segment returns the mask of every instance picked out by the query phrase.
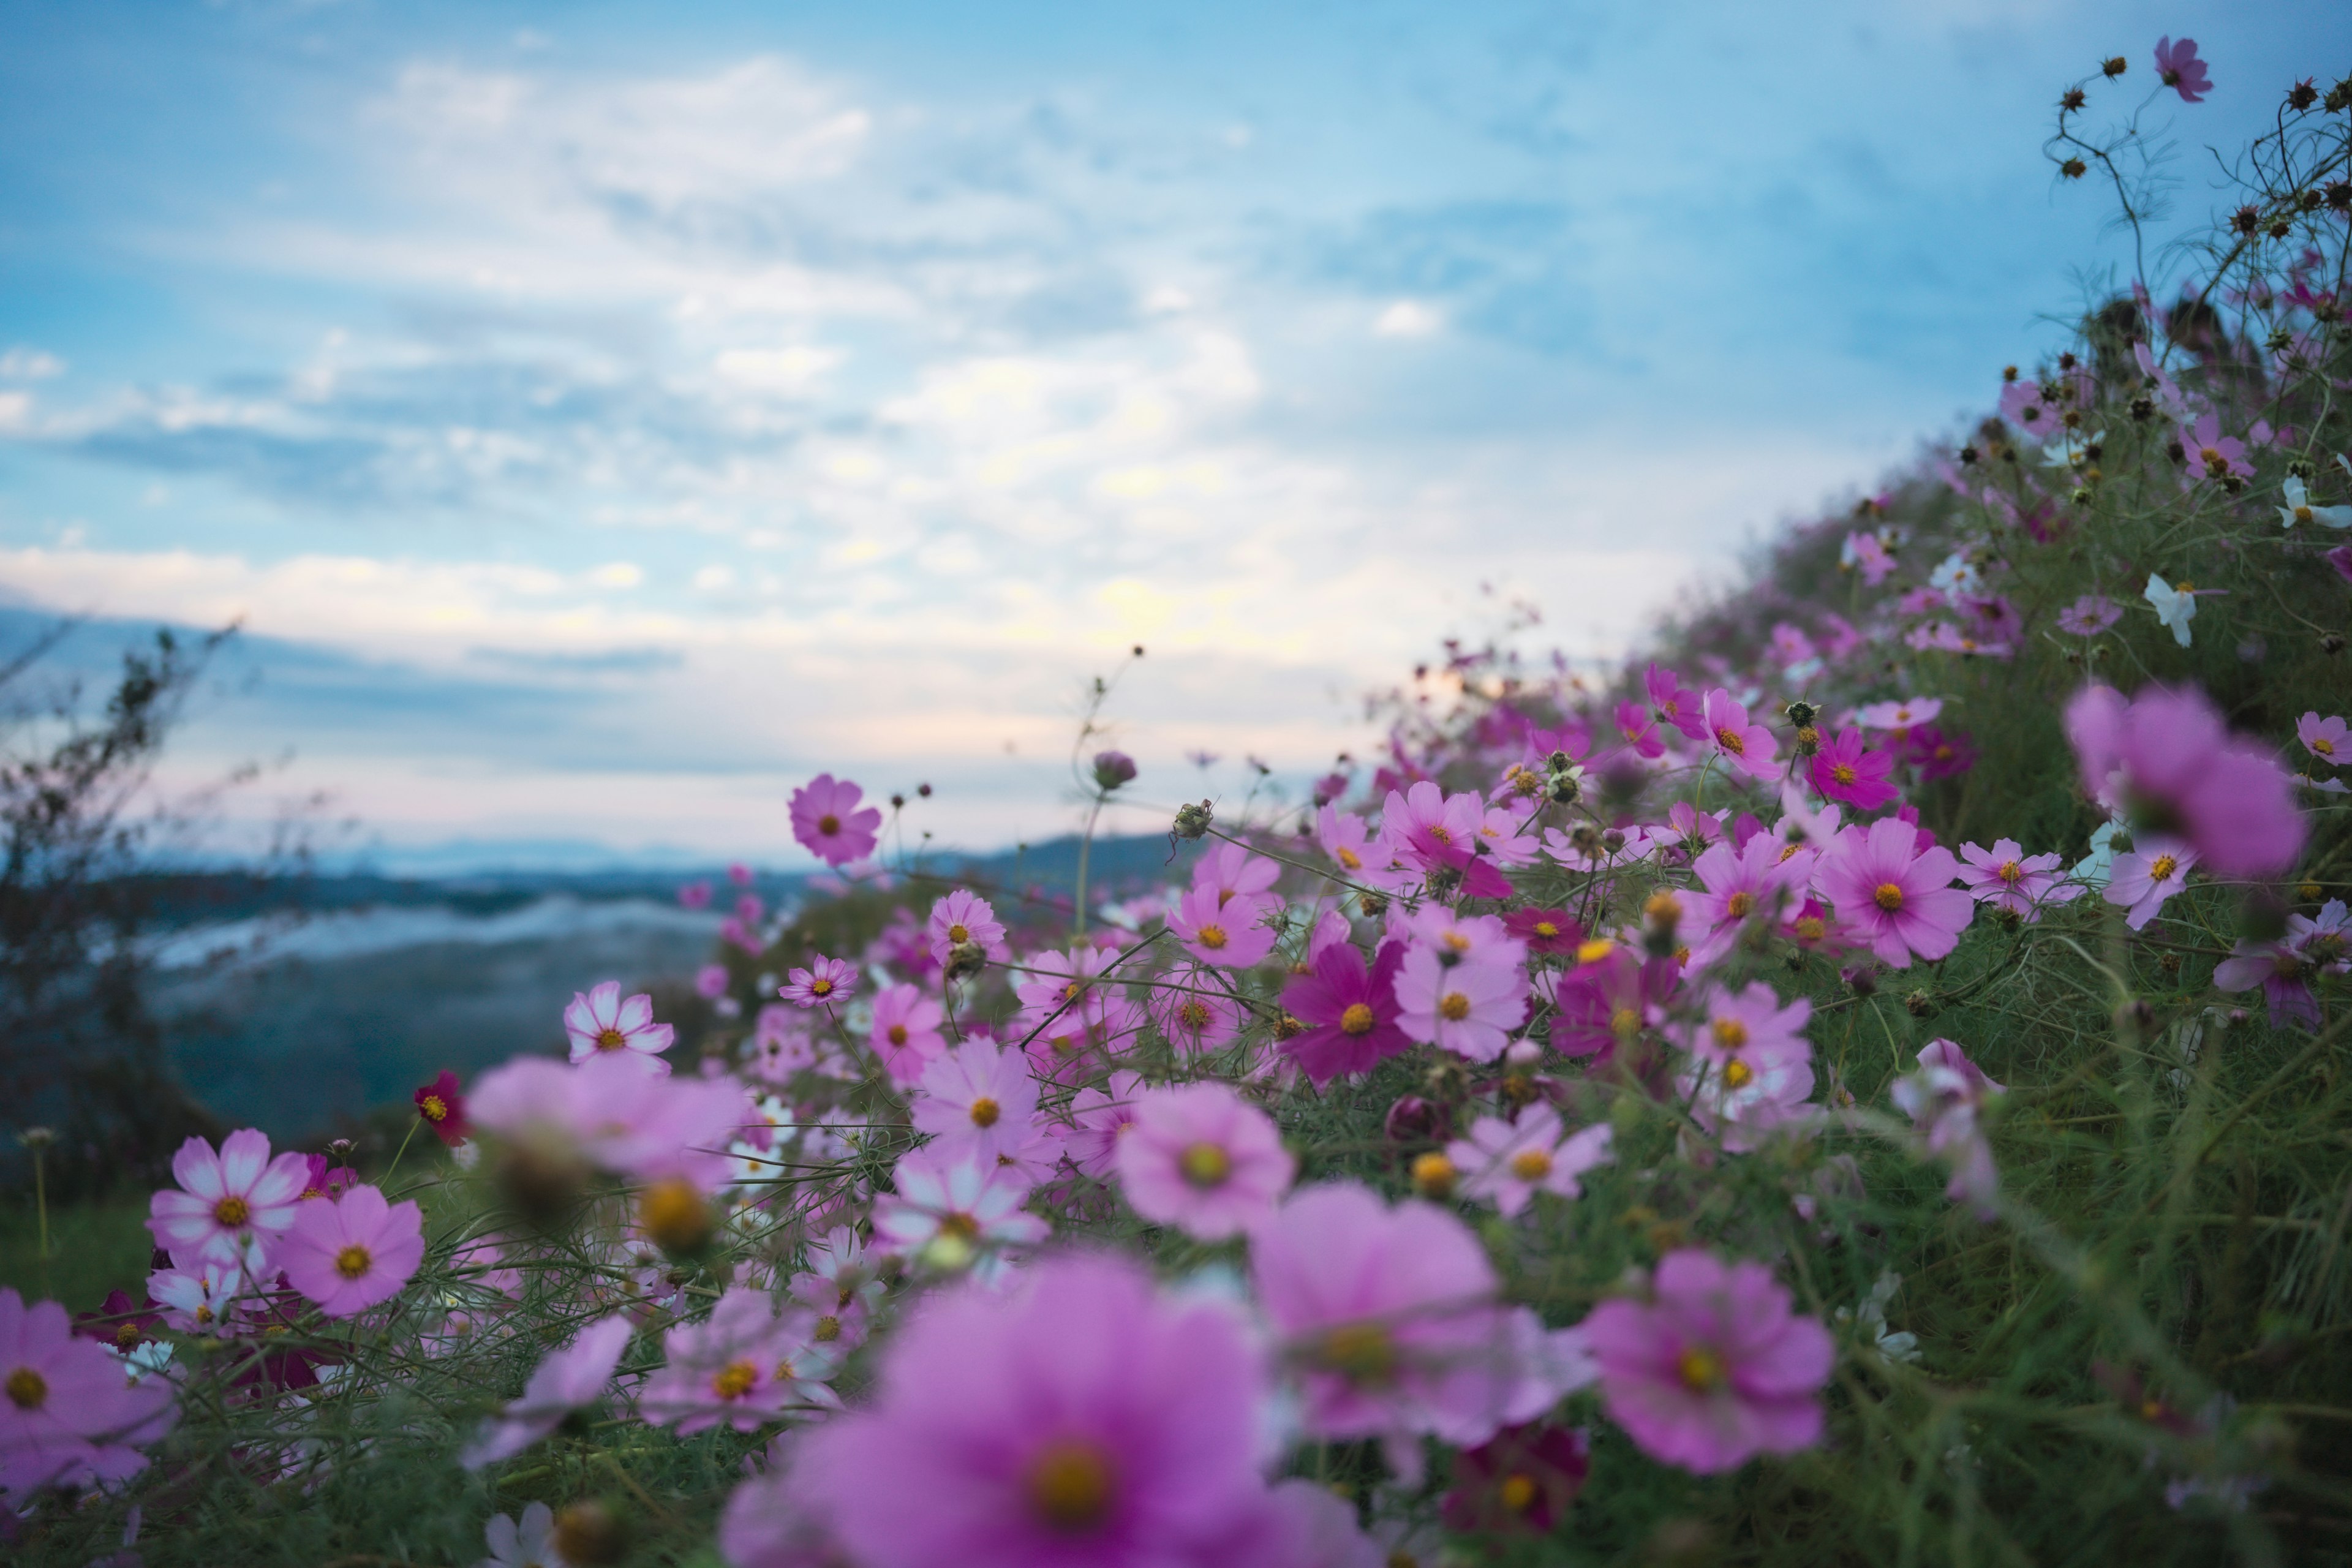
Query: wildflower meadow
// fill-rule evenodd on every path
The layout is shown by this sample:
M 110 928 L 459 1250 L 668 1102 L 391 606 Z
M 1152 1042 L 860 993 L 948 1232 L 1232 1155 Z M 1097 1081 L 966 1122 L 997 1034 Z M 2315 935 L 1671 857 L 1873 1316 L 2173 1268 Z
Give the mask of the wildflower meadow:
M 777 804 L 830 873 L 782 910 L 739 886 L 681 889 L 689 905 L 734 900 L 724 939 L 696 982 L 715 1022 L 690 1050 L 648 992 L 590 973 L 561 1021 L 571 1050 L 421 1085 L 396 1155 L 280 1148 L 253 1129 L 185 1142 L 148 1207 L 154 1264 L 93 1314 L 0 1290 L 0 1557 L 35 1564 L 729 1564 L 735 1568 L 1436 1568 L 1436 1564 L 2295 1563 L 2352 1560 L 2352 741 L 2351 80 L 2283 83 L 2274 131 L 2221 163 L 2234 186 L 2206 229 L 2157 232 L 2160 113 L 2184 136 L 2219 63 L 2169 37 L 2065 87 L 2049 142 L 2054 202 L 2112 204 L 2132 261 L 2074 303 L 2072 346 L 2040 363 L 1987 363 L 1982 415 L 1840 513 L 1788 530 L 1738 586 L 1691 605 L 1615 671 L 1465 641 L 1374 700 L 1382 749 L 1337 762 L 1311 800 L 1167 801 L 1166 868 L 1149 886 L 961 880 L 919 851 L 922 796 L 827 773 Z M 1072 756 L 1088 816 L 1164 786 L 1115 749 L 1118 681 L 1106 671 Z

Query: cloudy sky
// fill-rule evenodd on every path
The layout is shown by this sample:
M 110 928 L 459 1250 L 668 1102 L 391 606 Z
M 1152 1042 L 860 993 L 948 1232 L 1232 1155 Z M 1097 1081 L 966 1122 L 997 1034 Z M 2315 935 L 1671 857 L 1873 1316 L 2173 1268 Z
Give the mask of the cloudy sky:
M 1481 635 L 1503 595 L 1541 604 L 1545 638 L 1577 655 L 1608 653 L 1780 520 L 1852 491 L 1992 395 L 2000 363 L 2032 355 L 2112 249 L 2091 192 L 2056 189 L 2039 150 L 2055 92 L 2112 52 L 2132 59 L 2118 105 L 2147 91 L 2158 34 L 2196 36 L 2220 85 L 2210 102 L 2158 114 L 2182 142 L 2180 210 L 2212 205 L 2204 145 L 2242 142 L 2294 77 L 2344 68 L 2352 24 L 2336 5 L 1930 0 L 1853 3 L 1077 4 L 141 4 L 0 3 L 0 593 L 16 609 L 206 626 L 243 617 L 245 675 L 204 709 L 184 765 L 293 754 L 273 789 L 324 788 L 383 845 L 478 857 L 737 851 L 792 865 L 782 795 L 818 769 L 940 792 L 923 825 L 974 847 L 1064 830 L 1070 729 L 1085 680 L 1147 644 L 1114 709 L 1158 801 L 1236 789 L 1245 752 L 1298 776 L 1361 738 L 1360 700 L 1449 635 Z M 1203 782 L 1181 758 L 1196 747 L 1227 757 Z

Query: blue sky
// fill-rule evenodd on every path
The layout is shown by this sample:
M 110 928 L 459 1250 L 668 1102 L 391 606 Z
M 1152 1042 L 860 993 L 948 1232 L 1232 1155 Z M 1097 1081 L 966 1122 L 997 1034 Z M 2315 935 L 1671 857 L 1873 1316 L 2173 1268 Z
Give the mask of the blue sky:
M 1495 616 L 1494 591 L 1538 601 L 1570 652 L 1608 653 L 1779 520 L 1849 492 L 1991 396 L 2000 363 L 2030 357 L 2113 249 L 2092 192 L 2056 189 L 2038 150 L 2055 92 L 2112 52 L 2133 61 L 2118 103 L 2147 90 L 2157 35 L 2196 36 L 2220 85 L 2209 103 L 2174 108 L 2184 215 L 2213 203 L 2200 145 L 2242 142 L 2295 77 L 2344 68 L 2352 24 L 2337 5 L 1923 0 L 1913 5 L 975 5 L 0 4 L 0 590 L 20 607 L 204 624 L 243 616 L 257 683 L 205 707 L 184 765 L 293 752 L 273 789 L 323 789 L 390 847 L 543 841 L 791 858 L 781 794 L 821 768 L 889 788 L 931 780 L 940 837 L 982 846 L 1066 826 L 1059 783 L 1081 682 L 1144 641 L 1116 711 L 1160 800 L 1234 785 L 1245 752 L 1300 774 L 1362 737 L 1357 695 Z M 1198 746 L 1234 759 L 1202 784 L 1180 759 Z

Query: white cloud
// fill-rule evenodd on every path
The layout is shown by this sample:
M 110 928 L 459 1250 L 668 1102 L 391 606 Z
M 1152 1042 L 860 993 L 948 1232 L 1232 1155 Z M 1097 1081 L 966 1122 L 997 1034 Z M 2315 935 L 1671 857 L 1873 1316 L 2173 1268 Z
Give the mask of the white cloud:
M 48 353 L 19 345 L 0 353 L 0 379 L 38 380 L 58 375 L 67 368 L 64 361 Z
M 1421 338 L 1434 335 L 1444 325 L 1442 314 L 1433 307 L 1413 300 L 1401 299 L 1389 303 L 1375 319 L 1372 329 L 1376 335 L 1392 338 Z

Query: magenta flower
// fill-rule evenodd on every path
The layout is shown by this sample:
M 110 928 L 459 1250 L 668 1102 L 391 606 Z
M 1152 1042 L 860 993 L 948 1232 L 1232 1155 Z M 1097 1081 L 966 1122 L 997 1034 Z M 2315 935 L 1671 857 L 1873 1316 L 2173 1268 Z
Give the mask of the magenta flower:
M 2165 85 L 2174 88 L 2186 103 L 2200 102 L 2212 87 L 2205 61 L 2198 58 L 2195 40 L 2185 37 L 2175 43 L 2167 36 L 2160 38 L 2155 51 L 2156 67 L 2160 79 Z
M 1458 1218 L 1413 1200 L 1389 1208 L 1369 1188 L 1335 1183 L 1300 1190 L 1252 1235 L 1253 1272 L 1260 1306 L 1286 1343 L 1303 1397 L 1302 1422 L 1307 1431 L 1328 1438 L 1428 1431 L 1455 1443 L 1479 1443 L 1505 1426 L 1534 1418 L 1585 1375 L 1557 1338 L 1544 1336 L 1530 1313 L 1496 1307 L 1495 1277 L 1483 1248 Z
M 972 1039 L 948 1049 L 923 1068 L 919 1093 L 910 1105 L 915 1129 L 940 1136 L 944 1142 L 984 1142 L 992 1152 L 1026 1133 L 1035 1117 L 1040 1089 L 1024 1052 L 1003 1048 L 990 1039 Z
M 1894 763 L 1885 752 L 1864 750 L 1861 731 L 1849 726 L 1820 749 L 1811 762 L 1811 775 L 1815 787 L 1826 798 L 1844 803 L 1861 811 L 1873 811 L 1896 799 L 1899 792 L 1886 782 Z
M 1394 978 L 1403 960 L 1404 947 L 1397 942 L 1384 942 L 1369 965 L 1354 944 L 1340 941 L 1318 952 L 1307 973 L 1293 977 L 1281 995 L 1283 1012 L 1307 1026 L 1303 1032 L 1279 1043 L 1278 1048 L 1319 1087 L 1339 1077 L 1368 1071 L 1376 1062 L 1408 1049 L 1412 1041 L 1399 1026 L 1400 1005 L 1394 994 Z
M 1746 708 L 1720 688 L 1708 691 L 1703 708 L 1703 733 L 1717 755 L 1721 756 L 1732 766 L 1759 780 L 1778 780 L 1783 770 L 1773 759 L 1778 744 L 1768 727 L 1750 722 Z
M 351 1187 L 336 1201 L 304 1204 L 277 1248 L 275 1260 L 289 1284 L 330 1318 L 350 1317 L 395 1296 L 415 1271 L 423 1257 L 421 1209 L 414 1201 L 389 1205 L 379 1188 L 361 1184 Z
M 2255 471 L 2246 456 L 2245 443 L 2239 437 L 2222 435 L 2217 416 L 2208 412 L 2179 432 L 2190 475 L 2215 480 L 2234 477 L 2242 479 L 2253 478 Z M 2189 591 L 2185 583 L 2179 591 Z
M 1949 731 L 1934 726 L 1922 726 L 1910 731 L 1903 742 L 1904 758 L 1918 769 L 1922 782 L 1931 782 L 1965 773 L 1975 764 L 1976 752 L 1966 731 Z
M 2044 905 L 2070 902 L 2086 890 L 2082 884 L 2066 879 L 2061 856 L 2055 853 L 2026 858 L 2019 842 L 2002 837 L 1989 850 L 1972 843 L 1963 844 L 1958 854 L 1965 862 L 1957 874 L 1973 899 L 2022 918 L 2028 924 L 2040 921 Z
M 1191 1053 L 1218 1049 L 1237 1037 L 1244 1018 L 1243 1009 L 1211 970 L 1189 963 L 1166 974 L 1161 984 L 1148 994 L 1147 1009 L 1164 1037 L 1179 1049 Z
M 2057 623 L 2061 630 L 2075 636 L 2087 637 L 2098 635 L 2121 618 L 2122 609 L 2103 595 L 2084 595 L 2058 615 Z
M 1133 1124 L 1117 1144 L 1117 1171 L 1129 1205 L 1145 1219 L 1175 1227 L 1201 1240 L 1223 1240 L 1268 1217 L 1296 1173 L 1296 1161 L 1284 1148 L 1273 1120 L 1222 1082 L 1201 1082 L 1144 1092 L 1136 1105 Z
M 1665 747 L 1653 713 L 1640 703 L 1630 700 L 1619 703 L 1615 709 L 1614 719 L 1621 734 L 1639 756 L 1648 759 L 1654 759 L 1664 754 Z
M 1595 1308 L 1581 1325 L 1600 1374 L 1607 1412 L 1649 1456 L 1703 1474 L 1730 1470 L 1758 1453 L 1793 1453 L 1818 1442 L 1824 1416 L 1817 1395 L 1834 1363 L 1834 1342 L 1818 1320 L 1791 1314 L 1790 1295 L 1761 1264 L 1742 1260 L 1727 1267 L 1705 1251 L 1684 1248 L 1662 1258 L 1654 1277 L 1651 1303 L 1611 1300 Z
M 700 910 L 708 908 L 711 902 L 712 891 L 710 884 L 706 879 L 680 885 L 677 891 L 677 900 L 681 907 L 689 910 Z
M 1546 1534 L 1555 1529 L 1587 1480 L 1591 1467 L 1589 1435 L 1584 1429 L 1532 1424 L 1506 1429 L 1483 1445 L 1455 1454 L 1452 1487 L 1440 1500 L 1441 1514 L 1449 1528 L 1465 1533 L 1476 1531 Z
M 1815 874 L 1815 886 L 1832 904 L 1853 935 L 1892 968 L 1908 968 L 1914 957 L 1938 960 L 1951 952 L 1973 916 L 1974 904 L 1968 895 L 1950 886 L 1958 870 L 1954 856 L 1941 846 L 1921 849 L 1916 828 L 1898 818 L 1889 816 L 1864 829 L 1844 827 L 1823 856 Z
M 956 889 L 935 902 L 927 925 L 929 948 L 933 959 L 944 966 L 953 947 L 968 942 L 976 944 L 992 956 L 1001 956 L 1005 951 L 1005 928 L 996 920 L 991 904 L 967 889 Z
M 1244 970 L 1263 961 L 1272 950 L 1278 933 L 1264 921 L 1278 906 L 1275 900 L 1263 895 L 1227 896 L 1213 887 L 1196 887 L 1185 893 L 1168 920 L 1169 928 L 1194 958 L 1204 964 Z
M 1382 812 L 1382 835 L 1394 857 L 1406 867 L 1424 874 L 1443 868 L 1464 869 L 1470 865 L 1486 809 L 1476 794 L 1466 792 L 1447 795 L 1435 782 L 1422 780 L 1402 794 L 1392 790 L 1387 795 Z
M 576 994 L 562 1014 L 572 1060 L 576 1064 L 600 1054 L 625 1053 L 641 1067 L 664 1075 L 671 1069 L 660 1055 L 675 1042 L 674 1026 L 654 1022 L 651 994 L 640 994 L 622 999 L 620 982 L 607 980 L 583 994 Z
M 861 807 L 862 791 L 853 783 L 836 780 L 829 773 L 821 773 L 808 784 L 793 792 L 790 801 L 790 816 L 795 839 L 826 865 L 836 868 L 870 856 L 879 843 L 877 832 L 883 817 L 878 808 Z
M 465 1142 L 471 1133 L 465 1100 L 455 1073 L 445 1069 L 430 1083 L 416 1089 L 412 1097 L 420 1119 L 446 1146 L 456 1147 Z
M 1955 1042 L 1938 1037 L 1921 1048 L 1914 1072 L 1894 1081 L 1890 1096 L 1922 1131 L 1928 1154 L 1949 1164 L 1953 1173 L 1947 1190 L 1948 1198 L 1969 1201 L 1977 1219 L 1989 1223 L 1998 1217 L 1998 1173 L 1980 1123 L 1980 1112 L 2005 1087 L 1990 1079 L 1968 1059 Z
M 181 1190 L 163 1189 L 152 1194 L 147 1228 L 183 1270 L 208 1262 L 247 1265 L 257 1242 L 265 1254 L 293 1223 L 308 1182 L 309 1163 L 304 1154 L 289 1152 L 271 1159 L 268 1137 L 255 1129 L 243 1129 L 226 1137 L 217 1154 L 206 1140 L 190 1137 L 173 1156 L 173 1172 Z
M 1439 949 L 1416 945 L 1405 952 L 1394 982 L 1398 1027 L 1411 1039 L 1432 1044 L 1474 1061 L 1489 1062 L 1499 1058 L 1508 1044 L 1509 1032 L 1526 1020 L 1529 988 L 1525 972 L 1515 964 L 1475 962 L 1446 963 Z
M 1563 909 L 1528 908 L 1512 911 L 1505 917 L 1505 929 L 1508 935 L 1523 943 L 1529 952 L 1541 955 L 1561 955 L 1574 952 L 1585 941 L 1586 933 L 1583 924 Z
M 779 1319 L 768 1290 L 740 1286 L 725 1290 L 705 1321 L 673 1327 L 664 1338 L 665 1366 L 649 1378 L 636 1398 L 639 1414 L 657 1425 L 674 1426 L 682 1436 L 722 1426 L 750 1432 L 793 1413 L 838 1407 L 838 1401 L 824 1381 L 835 1370 L 832 1355 L 795 1333 L 792 1325 Z
M 921 1079 L 928 1064 L 948 1047 L 941 1027 L 945 1018 L 943 1005 L 913 984 L 899 984 L 876 994 L 869 1042 L 892 1079 L 908 1084 Z
M 1871 704 L 1857 710 L 1853 717 L 1855 723 L 1866 730 L 1885 730 L 1900 733 L 1932 721 L 1940 713 L 1944 704 L 1942 699 L 1915 698 Z
M 31 1490 L 53 1485 L 87 1486 L 126 1479 L 148 1464 L 137 1448 L 163 1438 L 177 1418 L 173 1385 L 164 1377 L 126 1378 L 122 1363 L 96 1341 L 75 1337 L 63 1305 L 49 1300 L 26 1307 L 15 1289 L 0 1289 L 0 1495 L 19 1505 Z
M 1701 740 L 1709 733 L 1704 713 L 1704 700 L 1698 693 L 1682 686 L 1675 672 L 1664 669 L 1653 662 L 1646 671 L 1644 684 L 1651 709 L 1658 721 L 1670 725 L 1689 739 Z
M 1580 1195 L 1580 1174 L 1611 1160 L 1612 1128 L 1605 1122 L 1568 1134 L 1549 1104 L 1537 1104 L 1523 1111 L 1516 1123 L 1498 1117 L 1481 1117 L 1465 1138 L 1448 1144 L 1445 1156 L 1465 1179 L 1462 1190 L 1469 1197 L 1492 1199 L 1504 1216 L 1517 1216 L 1538 1190 L 1570 1200 Z
M 593 1404 L 602 1396 L 634 1332 L 629 1318 L 617 1314 L 597 1320 L 581 1331 L 571 1344 L 550 1352 L 533 1372 L 522 1394 L 487 1421 L 460 1455 L 461 1463 L 469 1470 L 513 1456 L 551 1434 L 572 1411 Z
M 730 987 L 730 973 L 724 964 L 712 963 L 704 965 L 698 970 L 694 984 L 697 994 L 706 1000 L 715 1001 L 726 994 Z
M 2065 727 L 2079 761 L 2084 789 L 2105 806 L 2125 813 L 2147 831 L 2186 839 L 2210 872 L 2231 878 L 2264 878 L 2291 869 L 2302 851 L 2307 823 L 2294 801 L 2290 776 L 2269 748 L 2227 731 L 2221 716 L 2200 691 L 2152 687 L 2130 700 L 2107 687 L 2092 686 L 2074 697 L 2065 711 Z
M 2323 719 L 2315 710 L 2303 715 L 2297 724 L 2297 739 L 2316 760 L 2330 765 L 2337 765 L 2352 758 L 2352 742 L 2347 742 L 2347 722 L 2342 716 L 2330 716 Z
M 1108 1258 L 1079 1257 L 1041 1263 L 1009 1300 L 967 1287 L 929 1305 L 888 1347 L 873 1408 L 829 1422 L 804 1440 L 789 1490 L 794 1503 L 814 1508 L 852 1560 L 871 1568 L 1214 1568 L 1271 1562 L 1257 1544 L 1275 1521 L 1263 1478 L 1258 1410 L 1265 1373 L 1239 1318 L 1220 1305 L 1163 1298 L 1138 1268 Z
M 2115 856 L 2105 894 L 2105 901 L 2127 909 L 2126 926 L 2135 931 L 2144 928 L 2160 913 L 2163 904 L 2185 887 L 2189 873 L 2199 863 L 2195 850 L 2179 840 L 2153 837 L 2136 845 L 2134 850 Z
M 779 996 L 803 1008 L 845 1002 L 856 991 L 856 971 L 853 965 L 842 960 L 814 953 L 808 967 L 789 970 L 787 983 L 779 987 Z
M 1095 754 L 1092 760 L 1092 776 L 1098 788 L 1106 794 L 1116 790 L 1138 776 L 1138 766 L 1130 756 L 1116 750 L 1105 750 Z

